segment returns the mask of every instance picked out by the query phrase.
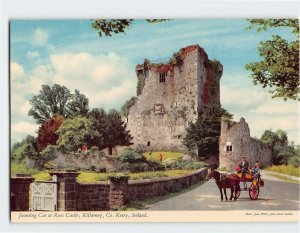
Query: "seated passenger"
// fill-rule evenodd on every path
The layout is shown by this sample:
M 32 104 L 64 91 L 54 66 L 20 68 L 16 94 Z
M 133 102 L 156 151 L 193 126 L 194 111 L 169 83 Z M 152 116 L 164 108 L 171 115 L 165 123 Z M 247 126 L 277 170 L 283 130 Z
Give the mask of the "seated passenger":
M 256 162 L 253 168 L 252 169 L 253 177 L 254 181 L 253 179 L 253 183 L 256 187 L 260 173 L 260 170 L 258 162 L 257 164 Z
M 236 172 L 240 172 L 241 170 L 240 165 L 238 164 L 236 164 L 236 169 L 235 167 Z
M 242 177 L 241 169 L 239 164 L 236 164 L 236 166 L 235 170 L 237 174 L 236 174 L 239 178 L 243 178 Z
M 260 173 L 260 170 L 258 162 L 257 164 L 256 162 L 253 168 L 252 167 L 253 177 L 257 179 Z

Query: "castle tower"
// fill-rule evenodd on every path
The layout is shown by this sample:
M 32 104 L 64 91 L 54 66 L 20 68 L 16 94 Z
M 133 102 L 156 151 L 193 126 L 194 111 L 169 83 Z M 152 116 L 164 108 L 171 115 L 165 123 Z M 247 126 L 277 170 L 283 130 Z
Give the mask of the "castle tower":
M 223 67 L 218 61 L 210 61 L 203 48 L 198 45 L 192 45 L 181 49 L 179 52 L 175 53 L 168 63 L 160 64 L 151 63 L 147 60 L 142 64 L 136 65 L 136 71 L 138 78 L 138 96 L 133 106 L 131 106 L 127 120 L 127 127 L 134 138 L 133 141 L 135 145 L 140 144 L 148 146 L 152 150 L 185 150 L 182 141 L 186 134 L 186 129 L 190 122 L 195 122 L 204 106 L 220 105 L 220 80 L 223 71 Z

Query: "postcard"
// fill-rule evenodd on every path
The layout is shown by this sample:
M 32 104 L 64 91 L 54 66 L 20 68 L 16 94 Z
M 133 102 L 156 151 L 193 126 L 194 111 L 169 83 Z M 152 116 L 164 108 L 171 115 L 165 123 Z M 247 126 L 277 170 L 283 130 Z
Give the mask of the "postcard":
M 294 18 L 279 19 L 198 19 L 55 19 L 10 20 L 10 91 L 10 204 L 11 222 L 238 222 L 299 222 L 299 160 L 300 152 L 299 129 L 299 20 Z

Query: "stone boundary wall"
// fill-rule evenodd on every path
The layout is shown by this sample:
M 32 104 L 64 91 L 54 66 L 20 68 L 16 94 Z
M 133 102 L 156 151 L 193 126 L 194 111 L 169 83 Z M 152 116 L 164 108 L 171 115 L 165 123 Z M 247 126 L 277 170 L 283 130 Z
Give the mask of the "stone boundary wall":
M 129 200 L 139 200 L 151 197 L 162 195 L 173 192 L 176 192 L 188 187 L 202 180 L 204 180 L 207 174 L 207 168 L 202 168 L 191 174 L 179 177 L 174 177 L 162 178 L 147 180 L 133 181 L 129 181 L 128 192 Z
M 205 179 L 207 172 L 207 168 L 202 168 L 188 175 L 177 177 L 160 178 L 154 179 L 135 181 L 128 181 L 129 176 L 123 176 L 118 178 L 114 177 L 110 177 L 110 182 L 105 182 L 89 183 L 85 184 L 77 182 L 76 177 L 81 173 L 75 172 L 64 172 L 54 171 L 48 172 L 52 176 L 56 175 L 58 184 L 57 201 L 58 211 L 88 211 L 111 210 L 116 210 L 131 201 L 137 200 L 141 200 L 146 198 L 153 197 L 179 191 Z M 34 181 L 33 177 L 11 177 L 11 211 L 29 211 L 29 186 Z
M 137 200 L 141 200 L 146 198 L 153 197 L 179 191 L 192 185 L 202 180 L 204 180 L 207 174 L 207 168 L 202 168 L 191 174 L 178 177 L 156 178 L 158 179 L 140 180 L 136 181 L 134 180 L 118 182 L 116 181 L 108 183 L 106 182 L 100 182 L 89 184 L 76 183 L 76 208 L 78 211 L 91 210 L 106 210 L 118 208 L 131 201 Z
M 109 202 L 109 195 L 110 187 L 109 183 L 105 182 L 96 182 L 98 183 L 88 184 L 76 183 L 76 209 L 84 211 L 85 210 L 91 211 L 96 210 L 108 210 L 110 209 Z
M 25 174 L 18 174 L 10 178 L 10 207 L 11 211 L 28 211 L 29 209 L 29 200 L 30 184 L 35 180 L 31 175 Z

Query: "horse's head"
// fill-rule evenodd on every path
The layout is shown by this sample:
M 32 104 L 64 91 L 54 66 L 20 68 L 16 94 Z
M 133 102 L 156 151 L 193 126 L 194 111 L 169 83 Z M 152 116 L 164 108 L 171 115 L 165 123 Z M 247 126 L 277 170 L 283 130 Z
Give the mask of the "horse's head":
M 206 181 L 210 180 L 213 176 L 213 170 L 214 169 L 210 168 L 208 169 L 208 173 L 206 177 Z

